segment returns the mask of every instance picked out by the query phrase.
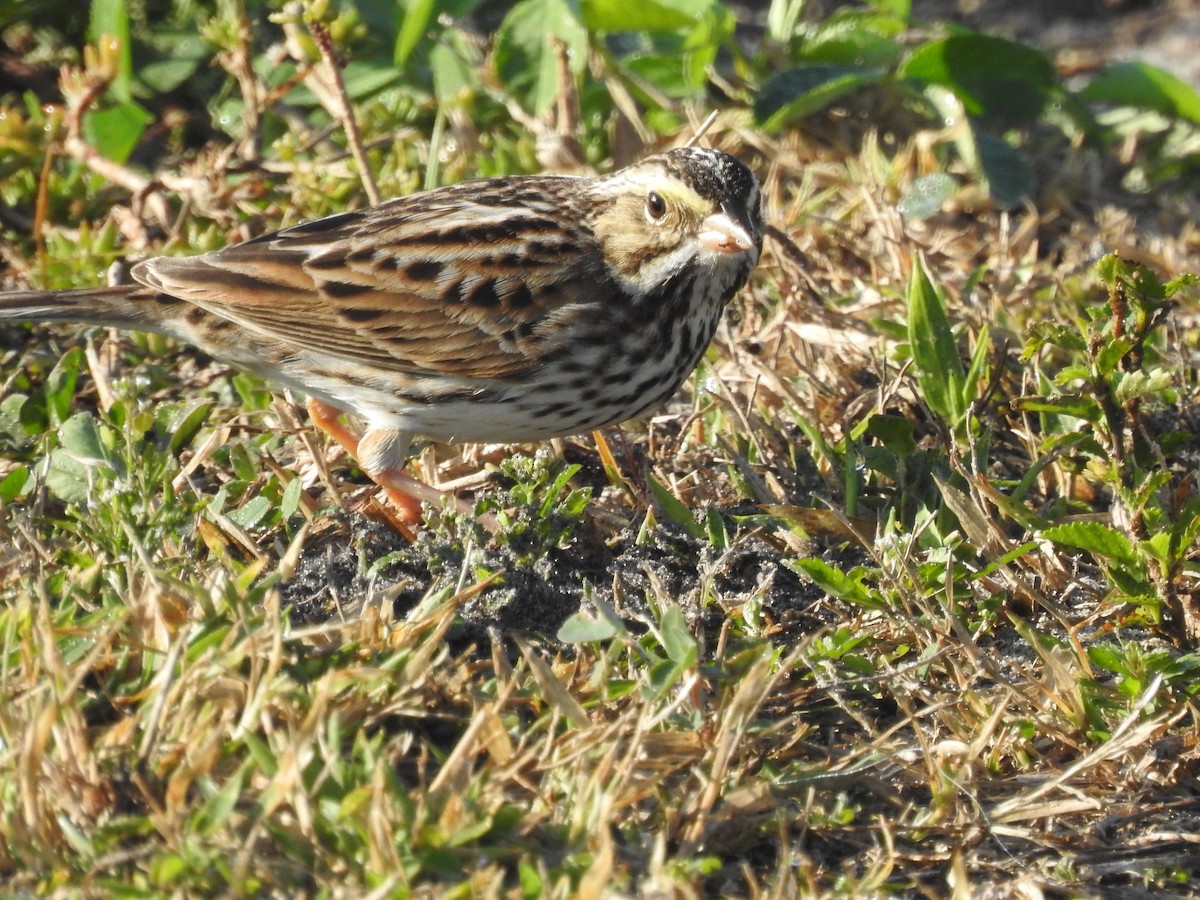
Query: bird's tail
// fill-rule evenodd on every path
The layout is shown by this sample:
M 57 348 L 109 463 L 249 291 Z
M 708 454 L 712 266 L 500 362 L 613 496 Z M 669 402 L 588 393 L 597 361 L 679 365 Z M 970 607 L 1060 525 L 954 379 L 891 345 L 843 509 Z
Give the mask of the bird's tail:
M 28 291 L 0 292 L 0 322 L 72 323 L 101 325 L 132 330 L 157 330 L 148 315 L 154 307 L 153 299 L 159 292 L 137 285 L 63 291 Z

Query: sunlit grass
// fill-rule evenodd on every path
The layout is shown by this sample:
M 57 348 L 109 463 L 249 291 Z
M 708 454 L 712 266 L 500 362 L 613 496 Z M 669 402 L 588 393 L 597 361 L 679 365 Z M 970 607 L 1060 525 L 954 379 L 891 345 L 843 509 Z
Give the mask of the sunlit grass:
M 1195 315 L 1195 289 L 1174 280 L 1200 257 L 1200 240 L 1169 191 L 1123 209 L 1081 192 L 1063 206 L 996 208 L 917 116 L 904 134 L 848 129 L 837 116 L 768 135 L 736 108 L 704 139 L 745 159 L 764 179 L 773 234 L 752 285 L 738 297 L 695 379 L 652 420 L 539 448 L 425 447 L 413 461 L 423 476 L 473 496 L 502 526 L 494 539 L 471 517 L 431 509 L 428 529 L 410 546 L 392 531 L 368 481 L 309 428 L 297 400 L 157 337 L 5 325 L 0 407 L 0 809 L 0 878 L 11 893 L 527 896 L 968 893 L 981 887 L 1085 894 L 1114 887 L 1193 888 L 1188 815 L 1195 770 L 1196 589 L 1195 387 L 1180 352 Z M 129 171 L 153 169 L 177 218 L 166 225 L 56 145 L 39 106 L 4 98 L 19 165 L 4 181 L 5 201 L 39 230 L 2 218 L 4 255 L 22 279 L 54 288 L 98 283 L 112 259 L 147 252 L 195 253 L 365 201 L 334 116 L 319 103 L 260 110 L 256 143 L 168 128 L 168 153 L 130 160 Z M 534 170 L 546 146 L 513 120 L 461 29 L 464 116 L 419 79 L 399 80 L 355 12 L 334 33 L 360 65 L 349 76 L 392 79 L 356 101 L 370 160 L 388 194 L 477 174 Z M 241 114 L 238 23 L 223 6 L 206 27 L 226 66 L 192 73 L 214 89 L 214 109 Z M 582 156 L 600 162 L 623 151 L 609 95 L 583 78 Z M 917 182 L 948 167 L 957 187 L 918 220 L 897 210 Z M 650 124 L 678 126 L 686 106 L 636 94 Z M 1091 165 L 1114 165 L 1091 149 L 1057 148 Z

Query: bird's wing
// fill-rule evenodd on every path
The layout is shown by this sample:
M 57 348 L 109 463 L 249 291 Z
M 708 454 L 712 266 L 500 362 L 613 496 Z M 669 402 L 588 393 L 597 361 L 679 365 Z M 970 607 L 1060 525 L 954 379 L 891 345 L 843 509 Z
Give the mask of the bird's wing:
M 139 281 L 253 331 L 283 347 L 410 375 L 451 374 L 468 378 L 512 378 L 537 367 L 544 348 L 554 345 L 554 333 L 564 322 L 584 315 L 608 279 L 598 247 L 578 217 L 563 217 L 557 195 L 568 179 L 515 179 L 505 191 L 490 183 L 486 202 L 475 200 L 469 183 L 311 222 L 198 257 L 160 257 L 140 263 L 132 274 Z

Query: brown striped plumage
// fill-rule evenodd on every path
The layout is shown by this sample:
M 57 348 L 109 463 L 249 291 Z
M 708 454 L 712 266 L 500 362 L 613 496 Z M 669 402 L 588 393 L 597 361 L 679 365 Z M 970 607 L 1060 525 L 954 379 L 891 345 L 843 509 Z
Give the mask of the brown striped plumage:
M 450 441 L 525 441 L 581 432 L 643 414 L 664 402 L 693 368 L 711 339 L 724 305 L 745 282 L 761 251 L 762 227 L 758 181 L 739 161 L 718 151 L 691 148 L 669 151 L 604 177 L 536 176 L 472 181 L 321 219 L 198 257 L 148 259 L 132 268 L 135 285 L 89 291 L 0 293 L 0 320 L 72 321 L 163 333 L 196 345 L 217 358 L 267 376 L 308 394 L 315 420 L 353 451 L 364 470 L 384 486 L 410 494 L 415 486 L 401 471 L 413 437 Z M 361 441 L 336 424 L 336 410 L 352 413 L 366 423 Z

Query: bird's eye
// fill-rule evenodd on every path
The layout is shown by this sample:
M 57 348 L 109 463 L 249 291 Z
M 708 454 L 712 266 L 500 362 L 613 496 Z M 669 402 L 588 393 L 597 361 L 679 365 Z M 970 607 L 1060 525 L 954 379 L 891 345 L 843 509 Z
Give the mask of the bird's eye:
M 646 212 L 648 217 L 652 220 L 656 221 L 662 218 L 666 212 L 666 203 L 662 196 L 656 192 L 651 191 L 647 196 L 646 203 Z

